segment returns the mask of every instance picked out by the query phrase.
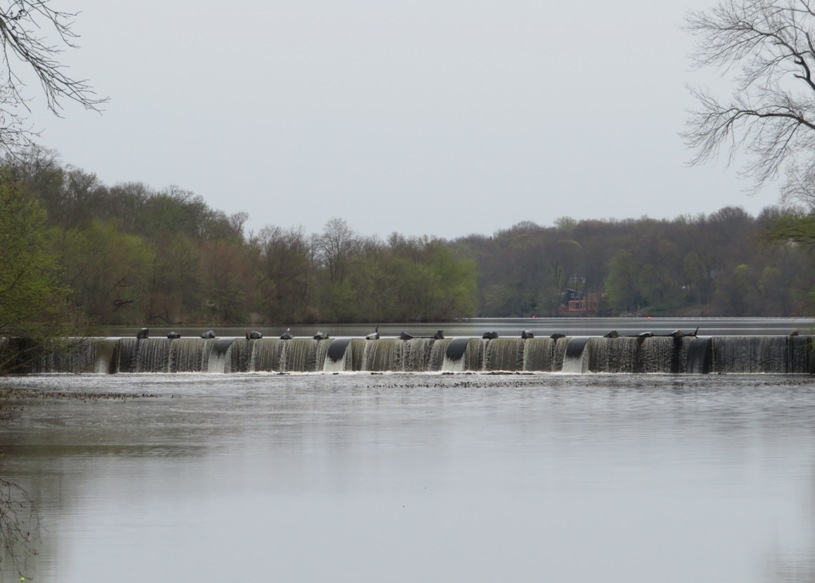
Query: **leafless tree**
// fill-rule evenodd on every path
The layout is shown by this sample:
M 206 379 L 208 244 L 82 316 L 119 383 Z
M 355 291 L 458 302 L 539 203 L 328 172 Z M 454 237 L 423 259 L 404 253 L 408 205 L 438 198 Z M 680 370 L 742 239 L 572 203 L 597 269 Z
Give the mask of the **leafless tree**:
M 748 157 L 742 173 L 753 180 L 754 188 L 758 189 L 781 174 L 785 175 L 781 190 L 781 202 L 791 205 L 801 203 L 815 209 L 815 66 L 815 0 L 722 0 L 712 9 L 689 13 L 685 27 L 697 40 L 693 61 L 700 68 L 715 68 L 732 81 L 734 86 L 730 97 L 723 101 L 705 89 L 691 88 L 699 107 L 690 114 L 683 137 L 688 145 L 696 151 L 693 164 L 716 158 L 722 149 L 729 151 L 730 162 L 739 151 Z
M 354 255 L 360 244 L 360 240 L 344 219 L 332 218 L 326 223 L 322 234 L 316 238 L 316 247 L 320 258 L 326 267 L 331 283 L 339 283 L 344 279 L 350 258 Z
M 25 91 L 26 85 L 24 79 L 33 76 L 39 83 L 46 98 L 48 108 L 56 115 L 61 115 L 64 100 L 73 101 L 90 110 L 98 111 L 106 99 L 97 97 L 87 80 L 72 77 L 58 58 L 66 48 L 74 48 L 77 37 L 72 28 L 76 14 L 55 9 L 49 0 L 0 0 L 0 150 L 14 151 L 29 144 L 36 133 L 28 124 L 29 105 L 30 97 Z
M 0 478 L 0 540 L 4 557 L 11 562 L 11 566 L 21 577 L 21 581 L 25 580 L 23 576 L 28 570 L 28 560 L 37 554 L 36 545 L 40 540 L 40 527 L 38 514 L 32 501 L 25 490 L 15 483 Z

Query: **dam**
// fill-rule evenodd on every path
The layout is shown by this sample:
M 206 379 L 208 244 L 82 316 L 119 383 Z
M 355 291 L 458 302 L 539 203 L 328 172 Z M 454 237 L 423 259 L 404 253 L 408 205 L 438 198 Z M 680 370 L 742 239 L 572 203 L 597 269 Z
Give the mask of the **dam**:
M 166 338 L 102 337 L 60 339 L 38 346 L 22 338 L 1 339 L 0 350 L 25 355 L 14 367 L 15 372 L 40 374 L 45 373 L 276 373 L 428 372 L 443 373 L 656 373 L 683 374 L 745 374 L 759 373 L 812 374 L 815 369 L 815 356 L 812 352 L 813 335 L 699 336 L 695 335 L 655 336 L 569 336 L 537 338 L 422 337 L 414 338 L 386 337 L 371 339 L 355 337 L 320 338 L 302 337 L 291 338 L 193 337 Z

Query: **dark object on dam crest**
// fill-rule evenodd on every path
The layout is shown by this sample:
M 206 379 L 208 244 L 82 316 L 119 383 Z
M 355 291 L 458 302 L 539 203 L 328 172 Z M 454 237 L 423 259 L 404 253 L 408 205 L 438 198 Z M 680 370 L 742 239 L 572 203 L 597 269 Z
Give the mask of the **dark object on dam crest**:
M 202 339 L 212 339 L 216 338 L 214 331 L 210 330 L 208 330 L 200 335 Z
M 316 340 L 324 340 L 329 339 L 329 334 L 325 332 L 319 331 L 312 337 Z
M 617 338 L 621 335 L 615 330 L 612 330 L 603 336 L 605 338 Z
M 167 336 L 168 339 L 176 339 L 181 338 L 181 334 L 177 332 L 173 331 L 167 334 Z
M 366 336 L 366 340 L 375 340 L 380 339 L 379 330 L 378 332 L 378 327 L 377 325 L 374 332 L 369 334 Z
M 551 339 L 556 340 L 567 337 L 566 336 L 566 335 L 558 333 L 553 333 L 550 337 Z
M 137 332 L 136 337 L 138 339 L 147 339 L 149 336 L 149 328 L 142 328 Z
M 534 333 L 530 330 L 523 330 L 521 334 L 521 338 L 524 339 L 533 339 L 534 337 Z
M 290 340 L 294 337 L 291 333 L 290 328 L 287 328 L 285 332 L 280 336 L 280 339 L 285 340 Z
M 482 339 L 489 339 L 487 340 L 493 339 L 497 339 L 498 337 L 498 333 L 493 331 L 494 332 L 486 332 L 482 335 Z
M 252 330 L 254 331 L 247 332 L 245 336 L 247 340 L 255 340 L 263 338 L 263 334 L 261 332 Z
M 403 331 L 400 334 L 400 339 L 405 341 L 414 339 L 414 338 L 418 339 L 422 338 L 435 340 L 439 340 L 444 339 L 443 330 L 438 330 L 434 335 L 429 337 L 425 336 L 414 336 Z
M 653 332 L 648 331 L 644 331 L 636 335 L 637 342 L 641 344 L 645 339 L 654 337 L 654 336 Z

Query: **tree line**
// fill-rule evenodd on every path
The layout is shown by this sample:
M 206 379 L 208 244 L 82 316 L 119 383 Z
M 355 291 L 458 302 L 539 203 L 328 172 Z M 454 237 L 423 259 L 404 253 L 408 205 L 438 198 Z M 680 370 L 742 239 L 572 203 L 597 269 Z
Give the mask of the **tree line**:
M 301 228 L 265 227 L 257 233 L 246 233 L 246 213 L 230 215 L 210 208 L 199 195 L 174 187 L 156 191 L 139 182 L 106 186 L 92 173 L 59 163 L 54 153 L 34 147 L 0 163 L 0 329 L 59 325 L 82 326 L 276 325 L 319 322 L 419 322 L 471 317 L 650 314 L 655 315 L 787 316 L 811 315 L 815 289 L 815 270 L 811 258 L 813 223 L 810 212 L 769 208 L 756 217 L 731 206 L 711 214 L 660 220 L 645 218 L 617 221 L 558 219 L 552 227 L 525 222 L 491 235 L 472 235 L 453 240 L 392 234 L 384 240 L 357 234 L 344 219 L 331 219 L 320 233 L 308 234 Z M 567 294 L 597 299 L 588 311 L 567 311 Z
M 616 221 L 559 219 L 552 228 L 524 222 L 490 237 L 475 235 L 453 242 L 457 254 L 474 259 L 479 267 L 478 296 L 478 315 L 490 316 L 569 315 L 563 293 L 568 289 L 600 301 L 591 314 L 613 316 L 622 314 L 688 316 L 811 316 L 815 294 L 815 266 L 812 260 L 814 225 L 811 213 L 792 209 L 767 208 L 756 218 L 739 208 L 727 207 L 709 215 L 683 216 L 668 221 L 645 218 Z
M 343 219 L 331 219 L 320 234 L 307 234 L 303 229 L 269 226 L 256 233 L 245 233 L 246 213 L 229 215 L 211 208 L 197 194 L 173 187 L 158 191 L 138 182 L 107 187 L 90 172 L 60 164 L 53 153 L 35 147 L 0 164 L 0 203 L 30 208 L 28 215 L 16 210 L 5 213 L 3 225 L 17 241 L 21 252 L 14 256 L 4 243 L 0 277 L 0 311 L 11 305 L 2 301 L 16 290 L 23 293 L 16 270 L 23 268 L 42 293 L 38 300 L 28 292 L 14 295 L 36 312 L 40 306 L 51 306 L 48 321 L 55 320 L 54 306 L 61 306 L 60 315 L 76 325 L 268 325 L 309 322 L 420 321 L 445 320 L 473 315 L 476 310 L 476 267 L 472 261 L 456 255 L 448 242 L 428 237 L 406 237 L 395 233 L 384 240 L 357 235 Z M 35 266 L 35 256 L 25 256 L 22 250 L 35 250 L 50 261 L 47 281 L 33 276 L 48 272 Z M 0 319 L 0 328 L 31 322 L 31 313 Z

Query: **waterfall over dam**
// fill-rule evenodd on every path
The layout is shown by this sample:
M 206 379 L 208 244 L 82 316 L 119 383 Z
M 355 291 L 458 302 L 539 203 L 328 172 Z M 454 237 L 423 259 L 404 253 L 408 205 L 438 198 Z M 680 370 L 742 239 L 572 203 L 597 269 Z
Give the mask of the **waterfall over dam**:
M 291 339 L 269 338 L 126 338 L 104 337 L 63 339 L 25 351 L 27 339 L 10 338 L 0 343 L 0 350 L 23 352 L 27 355 L 16 369 L 25 373 L 232 373 L 255 372 L 286 373 L 302 372 L 321 373 L 360 372 L 539 373 L 672 373 L 676 374 L 777 373 L 812 374 L 815 370 L 815 357 L 812 353 L 813 335 L 745 336 L 688 336 L 615 337 L 581 336 L 550 338 L 410 338 L 386 337 L 371 339 L 342 337 L 322 339 L 296 337 Z

